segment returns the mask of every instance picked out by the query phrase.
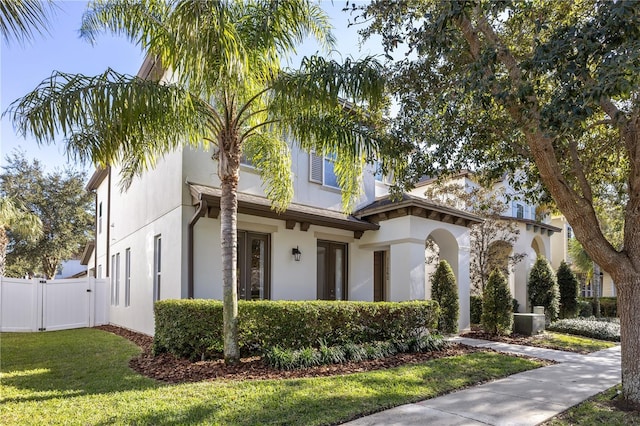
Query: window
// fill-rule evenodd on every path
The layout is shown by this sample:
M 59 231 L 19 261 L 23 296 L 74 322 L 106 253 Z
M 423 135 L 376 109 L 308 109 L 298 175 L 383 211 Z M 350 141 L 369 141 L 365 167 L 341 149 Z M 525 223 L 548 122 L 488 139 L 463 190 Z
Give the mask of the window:
M 118 254 L 112 255 L 111 276 L 111 305 L 115 306 L 119 306 L 119 298 L 120 276 L 120 253 L 116 253 Z
M 571 240 L 572 237 L 573 239 L 573 232 L 571 226 L 567 225 L 567 240 Z
M 382 162 L 380 161 L 375 161 L 374 164 L 375 168 L 375 172 L 374 176 L 376 181 L 381 182 L 385 184 L 391 185 L 393 182 L 392 175 L 384 175 L 381 169 Z
M 127 248 L 125 252 L 125 275 L 124 280 L 125 278 L 124 299 L 124 306 L 126 307 L 130 306 L 130 293 L 131 271 L 131 253 L 130 248 Z
M 238 272 L 237 276 L 238 284 L 238 300 L 261 300 L 270 298 L 270 235 L 243 231 L 238 231 Z
M 524 217 L 524 206 L 521 204 L 516 204 L 516 218 L 523 219 Z
M 98 265 L 97 276 L 98 279 L 101 279 L 102 277 L 102 265 L 100 265 L 102 264 Z
M 100 202 L 98 206 L 98 233 L 100 234 L 102 231 L 102 202 Z
M 330 187 L 339 188 L 337 177 L 335 173 L 335 155 L 326 156 L 324 157 L 311 153 L 310 156 L 310 172 L 309 181 L 317 183 Z
M 161 263 L 161 235 L 157 235 L 154 239 L 154 291 L 153 293 L 154 301 L 160 300 L 161 294 L 161 270 L 162 272 Z
M 317 244 L 317 298 L 321 300 L 347 300 L 347 245 L 343 243 L 319 240 Z

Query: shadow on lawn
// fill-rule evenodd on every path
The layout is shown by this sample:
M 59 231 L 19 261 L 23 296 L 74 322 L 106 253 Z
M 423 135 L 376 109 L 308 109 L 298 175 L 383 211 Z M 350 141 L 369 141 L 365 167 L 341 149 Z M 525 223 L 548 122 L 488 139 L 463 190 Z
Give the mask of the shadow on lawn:
M 0 403 L 35 401 L 44 401 L 56 398 L 71 398 L 83 395 L 98 394 L 132 390 L 141 390 L 163 386 L 157 382 L 139 375 L 128 367 L 128 360 L 140 350 L 124 339 L 92 328 L 42 333 L 2 333 L 2 379 L 1 384 L 4 389 Z

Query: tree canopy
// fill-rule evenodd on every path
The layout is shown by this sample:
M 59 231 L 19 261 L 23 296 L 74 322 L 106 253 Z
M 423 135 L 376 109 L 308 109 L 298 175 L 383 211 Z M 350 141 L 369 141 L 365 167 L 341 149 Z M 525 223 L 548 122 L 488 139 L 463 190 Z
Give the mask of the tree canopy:
M 7 157 L 7 164 L 0 176 L 0 194 L 18 202 L 37 219 L 41 227 L 39 238 L 33 239 L 24 238 L 24 233 L 13 227 L 9 227 L 8 233 L 7 275 L 17 277 L 40 274 L 53 279 L 62 261 L 70 259 L 80 254 L 86 243 L 93 238 L 93 195 L 84 189 L 86 174 L 72 169 L 47 173 L 40 162 L 36 160 L 28 161 L 22 152 L 15 152 Z
M 495 176 L 505 173 L 523 172 L 522 185 L 534 189 L 530 194 L 548 194 L 569 223 L 590 257 L 613 277 L 617 286 L 622 328 L 623 392 L 629 401 L 640 407 L 640 317 L 634 310 L 640 303 L 640 57 L 640 1 L 581 0 L 566 2 L 532 1 L 472 1 L 378 0 L 360 7 L 361 15 L 369 24 L 363 35 L 382 34 L 384 47 L 391 53 L 402 49 L 407 55 L 392 62 L 392 86 L 399 103 L 399 114 L 395 131 L 397 142 L 391 150 L 410 154 L 410 160 L 399 173 L 410 183 L 423 174 L 434 175 L 442 170 L 468 168 Z M 607 209 L 597 209 L 597 201 L 605 194 L 615 194 L 624 214 L 624 228 L 621 245 L 607 238 L 602 225 Z

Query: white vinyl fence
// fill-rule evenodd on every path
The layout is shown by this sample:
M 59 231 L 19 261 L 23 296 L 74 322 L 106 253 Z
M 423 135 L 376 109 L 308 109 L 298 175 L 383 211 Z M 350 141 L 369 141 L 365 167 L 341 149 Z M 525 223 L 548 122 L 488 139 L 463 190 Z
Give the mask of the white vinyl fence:
M 109 320 L 109 307 L 108 303 L 109 287 L 107 280 L 91 278 L 48 280 L 35 279 L 31 280 L 0 277 L 0 332 L 17 332 L 48 331 L 86 327 L 108 324 Z

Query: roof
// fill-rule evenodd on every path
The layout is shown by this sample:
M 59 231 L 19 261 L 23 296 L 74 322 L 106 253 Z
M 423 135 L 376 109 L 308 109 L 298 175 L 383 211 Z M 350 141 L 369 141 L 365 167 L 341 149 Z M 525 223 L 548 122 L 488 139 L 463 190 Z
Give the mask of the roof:
M 95 240 L 94 240 L 87 242 L 81 256 L 80 260 L 80 264 L 83 265 L 88 265 L 88 263 L 95 249 Z
M 89 180 L 85 188 L 87 191 L 91 191 L 95 190 L 99 187 L 101 183 L 108 174 L 108 168 L 97 168 Z
M 474 214 L 443 205 L 429 200 L 408 194 L 403 194 L 399 200 L 395 200 L 389 195 L 380 198 L 371 204 L 354 212 L 354 216 L 358 218 L 376 223 L 380 221 L 408 215 L 423 217 L 429 219 L 468 227 L 473 224 L 483 222 L 482 218 Z
M 527 230 L 533 229 L 534 233 L 539 231 L 542 235 L 546 230 L 549 236 L 556 232 L 561 232 L 562 230 L 561 228 L 548 224 L 529 219 L 518 218 L 509 216 L 501 216 L 501 219 L 513 221 L 525 224 Z
M 279 213 L 272 209 L 270 200 L 264 197 L 238 192 L 238 213 L 283 220 L 286 222 L 287 229 L 294 229 L 296 222 L 300 223 L 300 230 L 307 231 L 310 225 L 323 226 L 351 231 L 354 231 L 354 238 L 360 238 L 365 231 L 379 229 L 379 225 L 359 218 L 336 211 L 303 205 L 295 203 L 291 203 L 284 212 Z M 215 217 L 219 214 L 221 191 L 222 189 L 188 182 L 193 204 L 198 204 L 201 200 L 206 202 L 209 209 L 209 217 Z

